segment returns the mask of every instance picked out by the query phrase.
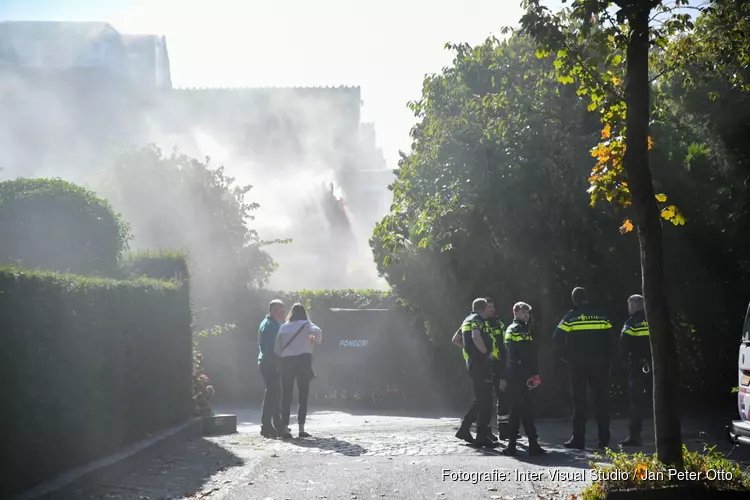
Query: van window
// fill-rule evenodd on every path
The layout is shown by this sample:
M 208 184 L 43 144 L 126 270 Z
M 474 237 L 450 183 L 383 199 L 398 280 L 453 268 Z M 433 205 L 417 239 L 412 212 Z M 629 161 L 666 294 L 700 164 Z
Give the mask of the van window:
M 749 303 L 744 324 L 743 331 L 743 341 L 745 341 L 750 342 L 750 305 Z

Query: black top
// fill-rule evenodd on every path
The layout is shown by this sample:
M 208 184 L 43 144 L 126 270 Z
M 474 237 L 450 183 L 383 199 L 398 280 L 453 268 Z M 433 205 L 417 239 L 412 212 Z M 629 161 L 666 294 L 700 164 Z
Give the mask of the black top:
M 553 341 L 560 357 L 566 362 L 583 363 L 610 363 L 614 354 L 616 338 L 613 334 L 611 322 L 602 311 L 588 304 L 583 304 L 576 307 L 567 313 L 558 325 L 553 335 Z
M 620 339 L 620 346 L 621 354 L 626 362 L 642 364 L 642 360 L 651 360 L 651 353 L 648 322 L 647 322 L 645 312 L 641 310 L 629 317 L 624 324 Z
M 530 377 L 538 374 L 537 352 L 535 343 L 532 337 L 529 324 L 516 318 L 507 329 L 505 336 L 505 343 L 507 351 L 507 359 L 505 376 L 512 379 L 521 379 L 525 381 Z

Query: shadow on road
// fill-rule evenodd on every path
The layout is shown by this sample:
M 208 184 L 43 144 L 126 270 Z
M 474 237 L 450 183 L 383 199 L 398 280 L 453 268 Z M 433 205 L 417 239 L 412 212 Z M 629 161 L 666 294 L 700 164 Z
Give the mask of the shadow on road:
M 367 452 L 366 449 L 358 445 L 332 437 L 313 437 L 307 438 L 299 438 L 286 441 L 287 443 L 304 448 L 315 448 L 323 450 L 329 450 L 347 456 L 359 456 Z
M 216 474 L 226 469 L 243 465 L 244 461 L 224 448 L 202 438 L 197 438 L 193 440 L 176 443 L 146 454 L 135 466 L 124 473 L 110 479 L 80 490 L 71 495 L 47 497 L 53 499 L 93 500 L 98 499 L 119 500 L 138 500 L 146 498 L 178 498 L 191 497 L 197 493 L 211 491 L 210 478 Z
M 548 452 L 540 456 L 529 456 L 527 447 L 519 443 L 519 452 L 515 458 L 521 462 L 554 467 L 569 467 L 583 469 L 591 469 L 590 463 L 596 460 L 593 454 L 589 452 L 581 450 L 572 450 L 561 447 L 543 443 L 543 447 Z

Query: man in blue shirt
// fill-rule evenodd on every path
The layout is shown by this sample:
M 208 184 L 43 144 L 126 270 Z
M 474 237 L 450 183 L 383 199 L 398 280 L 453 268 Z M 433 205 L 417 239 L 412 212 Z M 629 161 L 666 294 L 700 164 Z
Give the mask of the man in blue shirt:
M 274 351 L 276 338 L 285 314 L 285 307 L 281 300 L 276 299 L 269 303 L 269 313 L 260 324 L 258 332 L 258 343 L 259 347 L 258 364 L 266 386 L 262 409 L 261 424 L 261 436 L 269 438 L 280 436 L 283 432 L 281 420 L 281 397 L 280 364 L 277 356 Z

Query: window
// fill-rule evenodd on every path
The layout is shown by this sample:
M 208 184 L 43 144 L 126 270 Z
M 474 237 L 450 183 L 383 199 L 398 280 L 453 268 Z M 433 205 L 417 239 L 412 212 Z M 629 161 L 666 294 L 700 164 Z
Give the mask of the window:
M 749 303 L 744 324 L 743 333 L 743 341 L 746 342 L 750 342 L 750 305 Z

